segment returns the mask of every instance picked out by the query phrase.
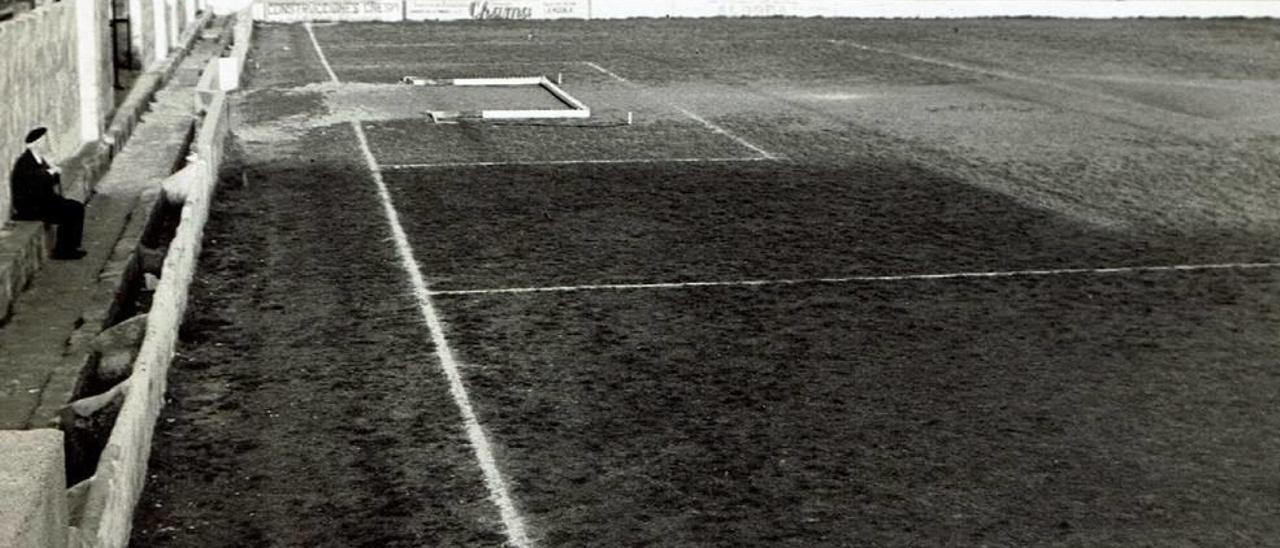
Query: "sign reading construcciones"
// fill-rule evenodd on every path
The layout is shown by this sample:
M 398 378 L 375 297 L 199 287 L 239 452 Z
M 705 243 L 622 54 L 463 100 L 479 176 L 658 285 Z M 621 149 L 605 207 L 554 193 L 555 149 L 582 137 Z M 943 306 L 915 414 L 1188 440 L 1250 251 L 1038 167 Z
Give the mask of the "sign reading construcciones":
M 254 16 L 255 20 L 278 22 L 289 22 L 325 20 L 342 21 L 403 21 L 404 0 L 260 0 L 254 4 Z
M 405 18 L 411 20 L 493 20 L 500 19 L 519 20 L 542 19 L 589 18 L 589 0 L 405 0 Z

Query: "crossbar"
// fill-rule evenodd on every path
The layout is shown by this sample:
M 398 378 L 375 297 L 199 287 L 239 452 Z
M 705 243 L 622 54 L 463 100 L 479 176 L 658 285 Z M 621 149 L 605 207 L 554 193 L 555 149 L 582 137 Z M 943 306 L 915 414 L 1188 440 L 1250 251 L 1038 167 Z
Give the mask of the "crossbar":
M 515 77 L 513 78 L 459 78 L 451 80 L 454 86 L 520 86 L 539 85 L 546 77 Z
M 522 110 L 482 110 L 480 118 L 489 119 L 583 119 L 590 118 L 591 114 L 589 109 L 584 108 L 571 110 L 565 109 L 544 109 Z

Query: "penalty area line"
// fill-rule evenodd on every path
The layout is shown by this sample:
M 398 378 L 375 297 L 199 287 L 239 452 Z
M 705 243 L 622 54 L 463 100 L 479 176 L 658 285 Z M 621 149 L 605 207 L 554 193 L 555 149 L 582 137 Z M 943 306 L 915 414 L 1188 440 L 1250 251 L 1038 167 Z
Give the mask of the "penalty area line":
M 530 548 L 534 546 L 526 531 L 525 521 L 516 508 L 508 486 L 498 467 L 492 446 L 479 420 L 460 372 L 460 367 L 445 335 L 443 324 L 431 298 L 430 290 L 404 229 L 379 165 L 370 147 L 367 136 L 361 123 L 353 120 L 350 124 L 359 144 L 365 161 L 373 179 L 402 266 L 409 277 L 422 320 L 426 325 L 442 370 L 448 382 L 450 393 L 462 417 L 465 431 L 482 473 L 491 501 L 498 508 L 509 544 L 517 548 Z M 305 26 L 317 54 L 334 82 L 340 82 L 330 65 L 308 22 Z
M 777 159 L 776 155 L 756 145 L 736 134 L 679 105 L 668 101 L 667 104 L 689 118 L 697 122 L 714 133 L 721 135 L 758 154 L 764 159 Z M 619 82 L 649 94 L 643 87 L 594 62 L 583 60 L 583 64 Z
M 760 157 L 726 157 L 724 158 L 658 158 L 612 159 L 565 160 L 529 161 L 454 162 L 434 163 L 404 164 L 392 164 L 381 166 L 386 171 L 425 169 L 472 168 L 505 167 L 512 166 L 556 166 L 589 165 L 646 164 L 728 163 L 749 162 L 777 161 L 782 159 L 777 157 L 770 158 Z
M 623 284 L 593 284 L 573 286 L 519 287 L 509 288 L 431 291 L 432 296 L 498 295 L 507 294 L 555 293 L 590 291 L 662 289 L 683 289 L 717 287 L 749 287 L 915 281 L 1044 277 L 1078 275 L 1107 275 L 1232 270 L 1280 269 L 1280 262 L 1259 262 L 1251 263 L 1184 264 L 1180 265 L 1050 269 L 893 275 L 871 275 L 840 277 L 678 282 Z

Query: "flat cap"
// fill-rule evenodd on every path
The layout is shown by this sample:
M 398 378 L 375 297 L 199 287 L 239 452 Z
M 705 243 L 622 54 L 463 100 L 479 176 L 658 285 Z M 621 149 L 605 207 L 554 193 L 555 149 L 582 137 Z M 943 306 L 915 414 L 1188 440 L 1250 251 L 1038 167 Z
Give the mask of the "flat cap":
M 34 143 L 44 136 L 47 132 L 47 128 L 43 127 L 38 127 L 33 129 L 26 135 L 25 139 L 25 143 L 28 144 Z

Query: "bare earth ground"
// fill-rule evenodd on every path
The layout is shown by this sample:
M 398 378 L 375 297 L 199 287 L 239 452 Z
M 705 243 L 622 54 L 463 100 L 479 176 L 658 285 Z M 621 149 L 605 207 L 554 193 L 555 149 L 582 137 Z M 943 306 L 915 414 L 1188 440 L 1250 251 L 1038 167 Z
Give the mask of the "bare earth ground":
M 396 255 L 376 191 L 349 121 L 363 126 L 427 282 L 442 291 L 1103 267 L 1262 263 L 1280 260 L 1280 33 L 1271 21 L 881 21 L 765 19 L 735 20 L 316 26 L 315 33 L 341 83 L 331 81 L 302 26 L 261 26 L 248 88 L 236 101 L 238 156 L 220 193 L 133 537 L 136 546 L 496 546 L 506 538 Z M 498 464 L 535 543 L 546 546 L 983 545 L 1191 546 L 1263 545 L 1280 536 L 1280 477 L 1271 461 L 1280 449 L 1280 268 L 1266 267 L 995 278 L 438 295 L 434 297 Z M 434 125 L 422 120 L 424 110 L 540 106 L 547 98 L 492 90 L 469 94 L 396 85 L 400 77 L 520 76 L 556 73 L 597 115 L 591 122 Z

